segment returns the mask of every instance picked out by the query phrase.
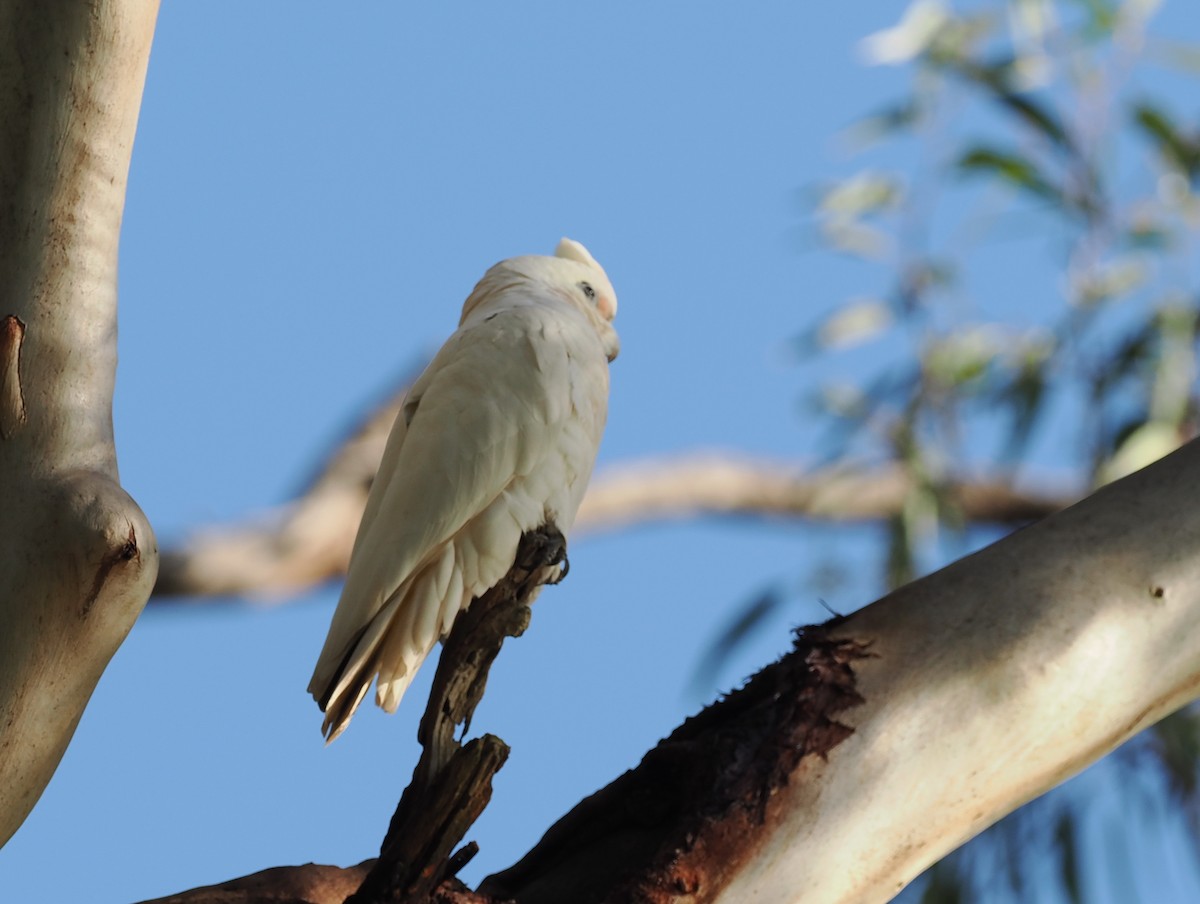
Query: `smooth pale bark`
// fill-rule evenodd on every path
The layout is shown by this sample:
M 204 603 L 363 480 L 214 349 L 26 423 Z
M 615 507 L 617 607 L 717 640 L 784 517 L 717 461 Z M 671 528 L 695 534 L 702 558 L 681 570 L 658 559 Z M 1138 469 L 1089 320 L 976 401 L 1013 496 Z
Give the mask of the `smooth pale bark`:
M 807 757 L 774 802 L 759 844 L 716 900 L 869 904 L 888 900 L 929 865 L 1023 803 L 1037 796 L 1200 694 L 1200 441 L 1058 513 L 871 605 L 829 633 L 867 645 L 873 657 L 854 664 L 864 703 L 839 717 L 855 732 L 824 759 Z
M 482 895 L 459 890 L 446 900 L 554 904 L 558 902 L 804 902 L 808 904 L 865 904 L 888 901 L 928 866 L 1023 803 L 1072 775 L 1200 693 L 1200 440 L 1161 461 L 846 618 L 802 632 L 793 651 L 677 729 L 631 770 L 566 814 L 517 866 L 485 881 Z M 170 899 L 205 904 L 243 899 L 202 889 Z M 304 867 L 272 872 L 272 883 L 297 881 Z
M 100 675 L 147 600 L 157 571 L 157 547 L 148 521 L 118 483 L 111 410 L 116 361 L 116 286 L 117 248 L 130 157 L 158 5 L 154 0 L 0 0 L 0 845 L 19 827 L 52 775 Z

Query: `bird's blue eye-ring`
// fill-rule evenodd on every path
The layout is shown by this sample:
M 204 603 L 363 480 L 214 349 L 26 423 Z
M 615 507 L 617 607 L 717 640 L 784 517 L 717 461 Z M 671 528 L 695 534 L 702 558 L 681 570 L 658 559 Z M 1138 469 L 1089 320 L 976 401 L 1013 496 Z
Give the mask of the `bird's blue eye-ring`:
M 596 293 L 593 287 L 588 282 L 581 282 L 579 286 L 589 301 L 595 303 L 596 299 Z

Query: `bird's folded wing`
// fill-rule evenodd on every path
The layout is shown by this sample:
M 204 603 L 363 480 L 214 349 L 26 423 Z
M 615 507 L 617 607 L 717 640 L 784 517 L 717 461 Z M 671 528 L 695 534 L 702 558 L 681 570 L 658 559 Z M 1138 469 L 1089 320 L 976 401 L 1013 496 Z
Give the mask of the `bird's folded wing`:
M 354 641 L 410 575 L 508 487 L 515 477 L 529 473 L 546 453 L 571 410 L 571 384 L 567 345 L 560 340 L 561 323 L 534 308 L 524 308 L 502 313 L 453 335 L 413 386 L 390 437 L 356 538 L 346 584 L 309 689 L 317 696 L 326 689 Z M 514 525 L 515 544 L 521 530 Z

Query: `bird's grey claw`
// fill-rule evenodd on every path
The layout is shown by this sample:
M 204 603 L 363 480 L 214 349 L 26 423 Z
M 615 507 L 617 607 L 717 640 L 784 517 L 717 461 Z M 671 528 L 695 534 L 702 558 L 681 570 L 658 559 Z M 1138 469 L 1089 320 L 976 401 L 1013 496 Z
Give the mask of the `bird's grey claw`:
M 552 580 L 548 582 L 552 585 L 556 585 L 565 579 L 570 569 L 569 560 L 564 554 L 564 556 L 559 564 L 557 576 Z

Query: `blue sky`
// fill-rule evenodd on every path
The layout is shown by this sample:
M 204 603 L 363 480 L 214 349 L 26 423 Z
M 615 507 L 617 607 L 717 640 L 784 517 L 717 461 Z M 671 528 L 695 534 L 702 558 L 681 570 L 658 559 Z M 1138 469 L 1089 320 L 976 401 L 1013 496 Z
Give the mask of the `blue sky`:
M 115 419 L 122 478 L 167 545 L 196 528 L 275 505 L 296 488 L 351 421 L 454 329 L 461 301 L 488 265 L 516 253 L 550 253 L 562 234 L 583 241 L 606 267 L 620 297 L 621 356 L 614 365 L 610 418 L 600 464 L 697 449 L 729 449 L 793 459 L 816 450 L 799 403 L 812 376 L 788 362 L 784 342 L 861 285 L 850 263 L 800 251 L 801 189 L 851 169 L 833 136 L 898 89 L 896 70 L 864 68 L 854 57 L 857 38 L 893 22 L 902 6 L 889 3 L 362 4 L 213 3 L 164 3 L 155 40 L 130 179 L 121 255 L 120 361 Z M 338 589 L 327 586 L 288 606 L 212 605 L 148 610 L 104 676 L 57 775 L 27 823 L 0 853 L 0 877 L 14 902 L 133 902 L 291 862 L 352 863 L 373 855 L 417 755 L 415 728 L 430 672 L 426 669 L 395 717 L 365 708 L 334 746 L 322 747 L 319 712 L 304 692 Z M 688 692 L 697 657 L 734 608 L 770 582 L 792 583 L 821 557 L 870 537 L 791 526 L 716 522 L 649 527 L 579 540 L 568 581 L 541 596 L 530 633 L 505 648 L 472 729 L 499 734 L 514 748 L 488 811 L 470 834 L 483 849 L 465 875 L 469 881 L 510 864 L 568 807 L 618 774 L 719 688 Z M 720 680 L 726 687 L 782 651 L 788 625 L 824 617 L 808 596 L 740 654 Z M 844 611 L 866 601 L 874 585 L 859 579 L 829 604 Z

